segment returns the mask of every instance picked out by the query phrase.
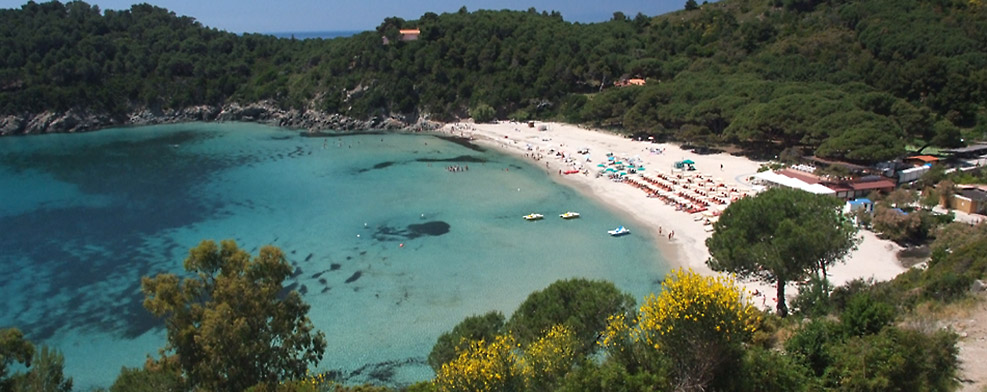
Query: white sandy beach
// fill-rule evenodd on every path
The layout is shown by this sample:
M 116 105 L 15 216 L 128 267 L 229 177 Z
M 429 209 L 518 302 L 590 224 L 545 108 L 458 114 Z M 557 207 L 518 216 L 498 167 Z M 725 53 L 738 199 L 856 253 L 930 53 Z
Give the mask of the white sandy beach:
M 598 164 L 606 162 L 608 152 L 620 159 L 636 159 L 643 163 L 645 177 L 654 178 L 658 173 L 671 174 L 675 162 L 689 159 L 695 162 L 696 173 L 707 173 L 708 177 L 740 192 L 752 194 L 752 186 L 745 180 L 755 174 L 761 163 L 724 153 L 703 155 L 684 150 L 675 144 L 638 141 L 603 131 L 590 130 L 567 124 L 538 122 L 533 129 L 522 123 L 502 122 L 494 124 L 451 123 L 441 130 L 457 136 L 472 137 L 476 143 L 493 147 L 515 155 L 535 160 L 563 184 L 568 184 L 631 218 L 627 225 L 634 235 L 646 235 L 652 237 L 672 267 L 686 267 L 703 274 L 716 274 L 704 262 L 710 257 L 704 242 L 711 235 L 696 217 L 702 215 L 679 211 L 657 198 L 648 197 L 647 193 L 627 183 L 613 182 L 605 176 L 597 177 Z M 863 241 L 845 262 L 829 270 L 831 282 L 837 286 L 857 278 L 889 279 L 904 271 L 896 257 L 899 247 L 891 241 L 881 240 L 868 231 L 861 231 Z M 758 282 L 742 282 L 748 290 L 764 293 L 757 302 L 764 307 L 773 307 L 774 287 Z M 573 163 L 582 165 L 583 173 L 564 175 L 558 172 L 573 169 Z M 570 163 L 555 154 L 562 150 L 572 158 Z M 796 294 L 795 286 L 790 286 L 785 295 L 790 298 Z M 586 162 L 586 156 L 575 152 L 588 148 L 590 162 Z M 640 174 L 629 174 L 630 179 L 641 180 Z M 667 237 L 670 232 L 675 232 L 672 238 Z

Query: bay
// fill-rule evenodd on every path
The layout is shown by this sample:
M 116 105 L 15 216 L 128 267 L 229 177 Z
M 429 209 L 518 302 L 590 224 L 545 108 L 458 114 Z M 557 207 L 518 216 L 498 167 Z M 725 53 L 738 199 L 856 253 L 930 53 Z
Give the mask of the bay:
M 323 138 L 305 138 L 295 131 L 247 123 L 195 123 L 104 130 L 100 132 L 0 138 L 0 297 L 0 328 L 18 327 L 35 343 L 53 346 L 65 353 L 66 371 L 80 390 L 110 385 L 122 366 L 139 367 L 165 343 L 161 322 L 142 309 L 139 277 L 165 272 L 180 273 L 187 250 L 205 239 L 232 239 L 253 254 L 266 243 L 281 247 L 297 270 L 288 283 L 311 305 L 309 316 L 330 343 L 318 370 L 331 371 L 346 382 L 403 385 L 432 377 L 425 359 L 437 337 L 468 316 L 498 309 L 507 316 L 531 293 L 557 280 L 577 277 L 609 280 L 639 300 L 657 288 L 668 267 L 652 242 L 642 236 L 608 237 L 605 231 L 630 220 L 565 186 L 528 161 L 434 135 L 367 132 Z M 557 215 L 568 210 L 581 212 L 580 219 L 560 220 Z M 546 215 L 543 221 L 525 221 L 520 217 L 533 211 Z

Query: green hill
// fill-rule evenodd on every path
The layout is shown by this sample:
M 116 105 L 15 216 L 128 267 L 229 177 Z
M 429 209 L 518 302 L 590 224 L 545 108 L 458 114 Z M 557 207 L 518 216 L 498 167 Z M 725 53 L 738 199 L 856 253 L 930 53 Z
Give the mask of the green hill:
M 237 35 L 208 28 L 191 19 L 145 4 L 124 11 L 102 11 L 83 2 L 29 4 L 0 14 L 0 115 L 21 115 L 78 108 L 106 114 L 121 120 L 138 108 L 178 108 L 269 100 L 284 108 L 309 109 L 361 119 L 394 116 L 448 120 L 469 116 L 471 109 L 489 106 L 497 118 L 562 120 L 655 135 L 699 145 L 723 143 L 801 147 L 820 156 L 867 163 L 899 156 L 907 145 L 950 147 L 987 134 L 987 7 L 979 0 L 726 0 L 656 17 L 615 15 L 610 22 L 591 24 L 569 23 L 556 12 L 466 10 L 443 14 L 426 13 L 417 20 L 387 19 L 376 30 L 334 40 L 291 40 L 262 35 Z M 398 28 L 419 28 L 421 39 L 407 42 L 397 40 Z M 646 79 L 646 86 L 614 87 L 614 82 L 633 78 Z

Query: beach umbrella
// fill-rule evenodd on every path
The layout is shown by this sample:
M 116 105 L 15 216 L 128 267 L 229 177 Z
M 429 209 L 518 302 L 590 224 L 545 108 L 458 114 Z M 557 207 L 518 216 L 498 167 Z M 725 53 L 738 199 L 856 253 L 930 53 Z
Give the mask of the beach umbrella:
M 611 167 L 609 167 L 604 171 L 609 172 L 614 172 L 617 170 Z
M 603 167 L 607 166 L 605 165 L 601 163 L 602 164 L 598 164 L 597 167 Z
M 687 159 L 687 160 L 682 161 L 681 163 L 688 165 L 692 165 L 696 163 L 695 162 Z
M 626 174 L 626 172 L 619 172 L 618 174 L 622 176 L 625 176 Z

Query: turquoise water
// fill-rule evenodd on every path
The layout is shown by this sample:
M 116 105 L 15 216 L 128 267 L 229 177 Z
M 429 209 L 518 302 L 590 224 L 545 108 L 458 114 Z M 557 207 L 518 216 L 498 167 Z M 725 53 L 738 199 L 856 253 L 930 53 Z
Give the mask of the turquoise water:
M 527 295 L 559 279 L 578 277 L 610 280 L 639 299 L 654 290 L 668 268 L 652 243 L 642 236 L 608 237 L 605 231 L 629 221 L 561 185 L 530 162 L 430 135 L 368 133 L 327 138 L 302 138 L 299 133 L 250 123 L 170 125 L 106 130 L 93 133 L 0 138 L 0 308 L 0 327 L 17 326 L 35 342 L 53 346 L 65 352 L 67 373 L 75 379 L 77 389 L 111 385 L 122 366 L 139 366 L 165 342 L 161 324 L 142 308 L 139 278 L 162 272 L 179 272 L 187 251 L 204 239 L 234 239 L 253 254 L 264 244 L 280 246 L 297 269 L 290 283 L 311 306 L 310 317 L 329 342 L 320 370 L 336 371 L 347 382 L 401 385 L 433 376 L 424 360 L 438 336 L 468 316 L 498 309 L 508 316 Z M 563 221 L 556 215 L 568 210 L 581 212 L 581 219 Z M 533 211 L 545 214 L 546 220 L 528 222 L 520 217 Z M 468 171 L 449 172 L 447 166 L 468 166 Z

